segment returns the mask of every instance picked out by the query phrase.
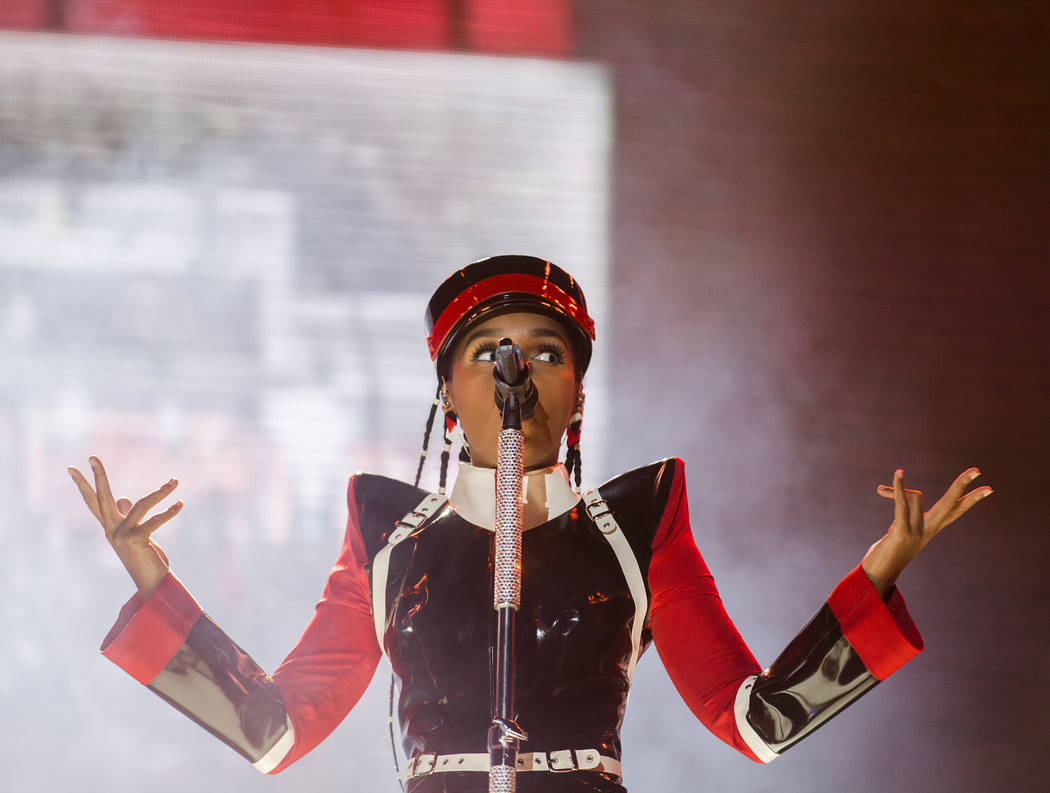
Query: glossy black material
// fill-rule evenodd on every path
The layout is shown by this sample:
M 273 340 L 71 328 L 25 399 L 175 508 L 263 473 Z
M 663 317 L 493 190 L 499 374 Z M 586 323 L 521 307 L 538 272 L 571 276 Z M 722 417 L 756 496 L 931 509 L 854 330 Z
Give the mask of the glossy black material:
M 840 625 L 826 603 L 756 682 L 752 691 L 747 720 L 772 750 L 779 753 L 812 732 L 841 710 L 875 686 L 878 682 L 843 635 Z
M 619 732 L 626 703 L 634 605 L 615 554 L 581 506 L 524 533 L 522 601 L 515 634 L 517 723 L 530 735 L 520 751 L 592 748 L 609 757 L 620 758 Z M 448 509 L 396 547 L 391 557 L 387 591 L 389 621 L 384 641 L 401 687 L 398 712 L 406 754 L 486 752 L 492 687 L 490 654 L 495 642 L 495 613 L 492 608 L 492 532 L 469 523 Z M 634 470 L 601 487 L 646 570 L 651 542 L 661 516 L 652 507 L 665 502 L 673 460 Z M 359 505 L 377 517 L 385 512 L 390 524 L 418 502 L 422 491 L 380 477 L 362 477 L 356 490 Z M 593 772 L 562 774 L 531 772 L 518 775 L 519 790 L 574 790 L 623 791 L 612 778 Z M 411 781 L 412 792 L 484 790 L 486 775 L 442 773 Z M 362 526 L 370 559 L 382 547 L 387 526 L 370 522 Z
M 235 643 L 206 615 L 201 615 L 194 624 L 187 639 L 162 671 L 148 684 L 152 690 L 253 763 L 262 758 L 286 731 L 286 710 L 276 685 L 245 651 Z

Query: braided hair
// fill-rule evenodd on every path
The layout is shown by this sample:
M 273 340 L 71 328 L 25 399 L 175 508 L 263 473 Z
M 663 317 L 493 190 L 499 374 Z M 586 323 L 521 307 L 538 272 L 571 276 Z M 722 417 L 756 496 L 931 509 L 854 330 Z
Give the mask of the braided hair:
M 440 397 L 443 384 L 439 383 L 437 390 L 434 396 L 425 427 L 423 441 L 419 461 L 415 478 L 414 485 L 418 488 L 421 477 L 422 470 L 426 459 L 430 437 L 437 410 L 440 402 Z
M 585 397 L 581 388 L 578 397 L 577 407 L 571 418 L 568 426 L 566 439 L 567 447 L 565 465 L 569 476 L 574 478 L 577 491 L 581 489 L 581 466 L 580 443 L 584 401 Z
M 458 422 L 458 415 L 448 407 L 445 412 L 443 423 L 443 444 L 440 460 L 439 485 L 438 493 L 444 495 L 446 491 L 447 473 L 455 432 Z M 429 443 L 438 408 L 442 401 L 444 385 L 443 380 L 439 384 L 431 405 L 425 427 L 423 441 L 414 483 L 417 488 L 420 482 L 423 468 L 427 457 Z M 458 457 L 459 461 L 468 463 L 471 461 L 467 439 L 460 430 L 461 446 Z

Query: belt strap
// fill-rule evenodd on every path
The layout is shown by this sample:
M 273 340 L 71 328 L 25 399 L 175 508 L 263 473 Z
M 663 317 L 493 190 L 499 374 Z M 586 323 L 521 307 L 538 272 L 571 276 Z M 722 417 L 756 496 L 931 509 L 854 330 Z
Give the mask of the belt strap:
M 386 589 L 390 557 L 393 548 L 417 530 L 442 508 L 448 502 L 444 496 L 430 492 L 415 508 L 395 523 L 395 527 L 388 537 L 387 543 L 376 555 L 372 564 L 371 595 L 374 626 L 380 650 L 385 653 L 384 636 L 386 630 L 387 614 Z
M 544 771 L 556 773 L 579 771 L 593 771 L 611 774 L 618 778 L 622 777 L 620 761 L 600 754 L 596 749 L 568 749 L 548 752 L 518 752 L 516 771 Z M 408 763 L 405 770 L 408 779 L 444 772 L 488 772 L 490 765 L 490 756 L 486 753 L 476 753 L 440 755 L 430 753 L 415 755 Z
M 635 606 L 635 614 L 631 630 L 632 650 L 628 666 L 628 681 L 632 679 L 642 648 L 642 633 L 648 608 L 648 600 L 643 577 L 636 557 L 625 534 L 618 524 L 608 504 L 597 489 L 592 489 L 583 493 L 582 497 L 586 504 L 586 510 L 604 538 L 610 545 L 620 565 Z

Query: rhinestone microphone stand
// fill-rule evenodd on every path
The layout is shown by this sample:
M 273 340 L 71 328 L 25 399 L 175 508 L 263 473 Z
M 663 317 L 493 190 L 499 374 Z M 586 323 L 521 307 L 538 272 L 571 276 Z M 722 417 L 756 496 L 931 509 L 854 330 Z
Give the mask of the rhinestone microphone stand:
M 496 483 L 496 523 L 494 547 L 494 607 L 497 611 L 496 696 L 488 738 L 490 762 L 489 793 L 513 793 L 516 789 L 516 764 L 519 742 L 527 739 L 527 734 L 516 724 L 514 706 L 514 642 L 516 615 L 520 605 L 524 466 L 524 435 L 521 421 L 535 410 L 537 396 L 527 365 L 522 362 L 520 350 L 512 339 L 500 339 L 495 355 L 494 375 L 496 404 L 502 410 L 502 428 L 498 436 L 498 449 Z

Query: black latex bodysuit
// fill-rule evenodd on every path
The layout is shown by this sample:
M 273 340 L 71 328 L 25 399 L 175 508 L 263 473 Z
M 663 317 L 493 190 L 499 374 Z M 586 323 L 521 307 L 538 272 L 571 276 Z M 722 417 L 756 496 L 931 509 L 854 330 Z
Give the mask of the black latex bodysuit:
M 529 734 L 528 751 L 545 751 L 572 748 L 596 749 L 603 755 L 620 758 L 619 734 L 629 690 L 628 664 L 632 647 L 631 626 L 635 611 L 619 562 L 580 502 L 576 508 L 523 533 L 523 587 L 516 632 L 516 698 L 519 725 Z M 388 580 L 389 623 L 385 636 L 386 650 L 400 684 L 398 711 L 406 756 L 484 751 L 489 723 L 496 621 L 492 603 L 492 531 L 471 524 L 448 508 L 394 550 Z M 665 503 L 670 480 L 643 468 L 602 487 L 602 494 L 616 505 L 621 527 L 632 527 L 628 535 L 643 572 L 648 565 L 651 539 L 663 514 L 650 506 Z M 618 784 L 598 773 L 578 772 L 570 774 L 520 773 L 518 789 L 623 791 Z M 376 477 L 360 484 L 358 502 L 363 515 L 422 497 L 414 488 L 406 500 L 404 484 Z M 474 790 L 479 783 L 478 774 L 441 773 L 413 781 L 412 790 L 421 793 Z M 386 543 L 387 530 L 364 540 L 370 558 Z M 643 641 L 647 646 L 652 636 L 646 630 Z

